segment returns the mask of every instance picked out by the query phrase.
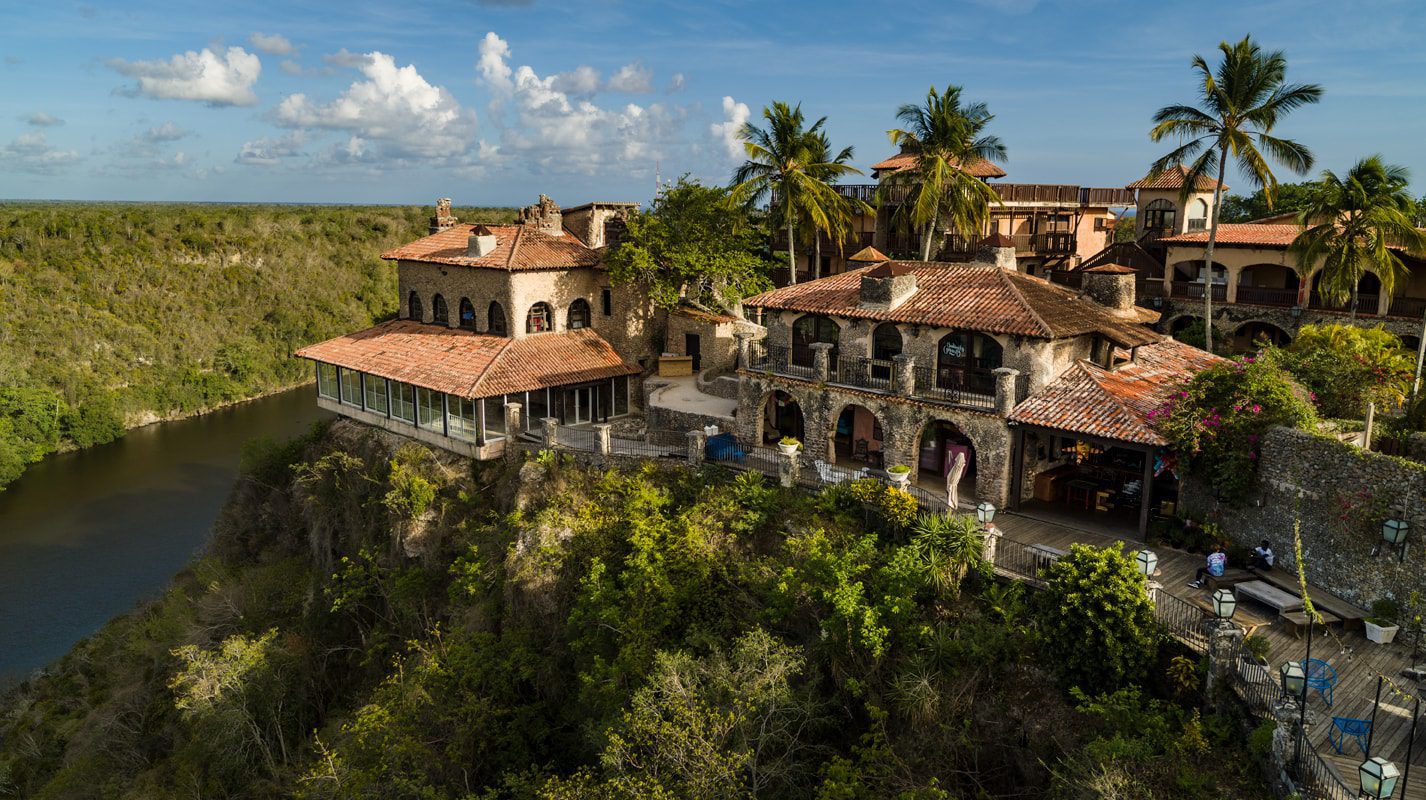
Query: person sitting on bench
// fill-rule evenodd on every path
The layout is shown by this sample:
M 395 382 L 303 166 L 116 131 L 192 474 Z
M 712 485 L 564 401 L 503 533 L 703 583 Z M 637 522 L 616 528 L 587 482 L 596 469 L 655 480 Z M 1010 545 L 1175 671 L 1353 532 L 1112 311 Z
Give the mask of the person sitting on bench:
M 1206 557 L 1206 566 L 1198 569 L 1194 580 L 1187 585 L 1192 588 L 1201 588 L 1205 579 L 1209 577 L 1222 577 L 1226 568 L 1227 557 L 1221 544 L 1216 544 L 1213 551 Z
M 1254 548 L 1253 554 L 1248 558 L 1248 564 L 1249 568 L 1264 571 L 1272 570 L 1275 560 L 1275 556 L 1271 548 L 1269 540 L 1264 539 L 1258 547 Z

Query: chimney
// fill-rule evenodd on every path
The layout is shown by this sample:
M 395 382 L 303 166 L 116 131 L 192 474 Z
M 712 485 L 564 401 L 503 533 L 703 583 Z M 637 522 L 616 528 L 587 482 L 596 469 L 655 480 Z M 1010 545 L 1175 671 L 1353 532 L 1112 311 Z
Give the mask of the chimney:
M 859 307 L 868 310 L 889 311 L 896 308 L 913 295 L 917 289 L 916 276 L 908 264 L 888 261 L 876 266 L 861 276 L 859 294 Z
M 1113 311 L 1118 315 L 1128 315 L 1134 307 L 1136 298 L 1136 270 L 1116 263 L 1107 263 L 1084 270 L 1083 287 L 1085 294 L 1097 303 Z
M 450 229 L 459 221 L 451 215 L 451 206 L 452 202 L 450 198 L 439 198 L 437 201 L 435 215 L 430 218 L 429 234 L 435 234 Z
M 484 225 L 478 225 L 472 230 L 468 239 L 467 252 L 467 258 L 481 258 L 491 253 L 497 245 L 497 238 L 491 230 Z
M 562 216 L 559 206 L 546 195 L 540 194 L 538 203 L 521 209 L 518 222 L 528 228 L 533 228 L 551 236 L 563 236 Z
M 1014 243 L 1011 238 L 997 231 L 980 242 L 976 254 L 976 261 L 990 264 L 998 268 L 1010 271 L 1018 271 Z

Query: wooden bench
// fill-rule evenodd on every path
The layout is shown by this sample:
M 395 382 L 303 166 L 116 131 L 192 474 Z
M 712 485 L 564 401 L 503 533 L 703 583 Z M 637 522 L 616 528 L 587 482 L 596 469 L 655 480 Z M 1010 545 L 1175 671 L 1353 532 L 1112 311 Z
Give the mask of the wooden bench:
M 1303 602 L 1300 597 L 1259 579 L 1238 584 L 1234 589 L 1238 600 L 1249 599 L 1272 608 L 1279 613 L 1297 611 L 1303 609 Z
M 1280 618 L 1291 626 L 1295 637 L 1300 638 L 1303 630 L 1308 623 L 1308 618 L 1305 608 L 1301 610 L 1280 613 Z M 1325 626 L 1335 624 L 1342 621 L 1337 617 L 1320 609 L 1321 623 Z
M 1244 629 L 1244 636 L 1252 636 L 1258 628 L 1271 624 L 1272 620 L 1253 613 L 1239 606 L 1233 617 L 1232 621 Z M 1215 613 L 1210 597 L 1198 592 L 1192 592 L 1185 598 L 1188 602 L 1204 611 L 1208 617 L 1213 617 Z
M 1314 606 L 1319 612 L 1337 617 L 1342 622 L 1344 630 L 1358 630 L 1364 628 L 1364 620 L 1369 612 L 1356 606 L 1345 600 L 1309 583 L 1307 587 Z M 1300 588 L 1296 575 L 1282 570 L 1259 570 L 1252 570 L 1259 580 L 1296 595 L 1300 595 Z
M 1246 569 L 1229 568 L 1225 570 L 1224 575 L 1220 576 L 1209 575 L 1204 583 L 1209 590 L 1231 587 L 1244 582 L 1255 580 L 1254 574 Z

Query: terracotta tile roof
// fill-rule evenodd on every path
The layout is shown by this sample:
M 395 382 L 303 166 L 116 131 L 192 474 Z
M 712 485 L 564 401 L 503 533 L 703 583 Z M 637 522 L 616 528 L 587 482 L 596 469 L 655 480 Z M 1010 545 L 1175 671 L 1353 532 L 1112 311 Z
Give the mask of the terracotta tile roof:
M 575 235 L 567 231 L 560 237 L 551 236 L 533 228 L 520 225 L 483 225 L 497 238 L 495 249 L 481 258 L 467 258 L 467 241 L 475 224 L 459 224 L 451 228 L 385 252 L 380 257 L 389 260 L 406 260 L 514 271 L 575 268 L 597 266 L 601 261 L 597 251 L 588 247 Z
M 888 261 L 890 258 L 872 246 L 867 246 L 846 259 L 849 262 L 862 262 L 867 263 Z
M 1198 372 L 1223 359 L 1170 338 L 1160 342 L 1138 348 L 1134 360 L 1112 371 L 1087 361 L 1079 361 L 1054 381 L 1017 406 L 1008 417 L 1013 422 L 1139 444 L 1163 446 L 1168 443 L 1152 426 L 1148 414 L 1164 404 L 1171 392 Z
M 1216 245 L 1286 248 L 1302 230 L 1297 224 L 1220 223 L 1217 232 Z M 1207 244 L 1209 232 L 1205 230 L 1186 233 L 1159 239 L 1159 243 L 1174 244 Z
M 925 262 L 887 262 L 915 274 L 918 290 L 893 310 L 860 307 L 860 278 L 878 267 L 864 267 L 817 280 L 766 292 L 744 300 L 744 306 L 817 313 L 850 318 L 873 319 L 1053 339 L 1098 332 L 1119 343 L 1130 346 L 1158 341 L 1162 337 L 1141 326 L 1115 318 L 1109 310 L 1071 290 L 1028 275 L 981 264 Z
M 395 320 L 299 349 L 295 355 L 462 397 L 476 398 L 640 373 L 640 366 L 625 363 L 609 344 L 592 329 L 533 335 L 517 339 L 431 325 L 409 320 Z
M 1083 272 L 1099 274 L 1136 274 L 1136 270 L 1120 264 L 1110 262 L 1101 264 L 1085 269 Z
M 1147 176 L 1127 185 L 1126 189 L 1182 189 L 1188 172 L 1187 168 L 1181 164 L 1166 170 L 1153 179 Z M 1212 191 L 1218 182 L 1207 176 L 1200 176 L 1195 188 L 1199 191 Z M 1224 191 L 1229 188 L 1224 184 Z
M 730 315 L 711 311 L 687 305 L 679 305 L 673 313 L 702 321 L 720 324 L 740 321 L 736 317 Z
M 875 164 L 870 168 L 875 172 L 897 172 L 912 167 L 916 164 L 917 157 L 910 153 L 899 153 Z M 973 163 L 966 171 L 975 178 L 990 178 L 1003 177 L 1007 174 L 1003 169 L 991 162 L 984 160 L 980 160 Z

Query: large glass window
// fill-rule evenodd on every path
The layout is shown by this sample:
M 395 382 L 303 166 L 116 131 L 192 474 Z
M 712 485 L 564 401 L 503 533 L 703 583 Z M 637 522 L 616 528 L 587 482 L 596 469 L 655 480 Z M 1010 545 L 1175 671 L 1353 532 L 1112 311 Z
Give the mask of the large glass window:
M 388 393 L 386 379 L 368 374 L 363 377 L 365 388 L 365 405 L 367 409 L 379 414 L 386 415 L 388 411 Z
M 419 427 L 444 434 L 444 397 L 442 393 L 417 386 L 416 392 L 418 419 Z
M 613 380 L 614 388 L 614 404 L 613 413 L 616 415 L 624 415 L 629 413 L 629 395 L 628 380 L 626 376 L 618 376 Z
M 432 318 L 433 323 L 444 325 L 448 325 L 448 310 L 446 302 L 441 294 L 436 294 L 432 299 Z
M 572 302 L 568 310 L 567 327 L 572 330 L 580 329 L 589 327 L 591 323 L 591 312 L 589 304 L 582 298 Z
M 505 317 L 501 304 L 496 301 L 492 301 L 488 310 L 488 326 L 487 333 L 494 335 L 503 336 L 507 335 L 507 329 Z
M 414 424 L 416 420 L 415 411 L 415 387 L 409 384 L 392 382 L 391 413 L 392 417 Z
M 547 389 L 537 389 L 527 393 L 527 405 L 524 412 L 526 430 L 534 430 L 540 428 L 542 419 L 549 416 L 549 401 Z
M 338 368 L 334 365 L 323 363 L 317 363 L 318 391 L 320 395 L 334 399 L 339 399 L 338 376 Z
M 984 393 L 994 393 L 993 370 L 1002 366 L 1003 349 L 996 340 L 983 334 L 967 332 L 954 332 L 942 338 L 938 346 L 937 357 L 937 383 L 940 388 L 952 388 L 961 387 Z
M 459 314 L 459 327 L 463 329 L 474 331 L 476 327 L 475 311 L 472 302 L 467 298 L 460 299 Z
M 506 432 L 504 413 L 504 396 L 499 396 L 483 398 L 485 420 L 484 421 L 487 440 L 503 436 Z
M 477 407 L 471 399 L 454 396 L 447 396 L 448 414 L 448 436 L 469 441 L 477 441 L 478 428 Z
M 414 321 L 424 321 L 424 313 L 421 301 L 419 296 L 414 290 L 409 294 L 408 301 L 408 317 Z
M 340 372 L 341 402 L 357 407 L 362 407 L 362 396 L 361 381 L 362 375 L 359 371 L 342 368 Z
M 596 402 L 595 419 L 599 421 L 604 421 L 611 415 L 613 406 L 612 401 L 612 380 L 596 385 Z
M 838 356 L 838 347 L 840 329 L 836 322 L 829 318 L 816 315 L 807 315 L 800 318 L 794 323 L 792 338 L 792 363 L 799 366 L 810 367 L 814 366 L 815 357 L 810 345 L 817 343 L 829 343 L 834 345 L 829 356 L 834 363 Z
M 543 302 L 533 304 L 527 314 L 527 322 L 526 327 L 527 333 L 536 333 L 549 331 L 553 329 L 552 315 L 549 305 Z

